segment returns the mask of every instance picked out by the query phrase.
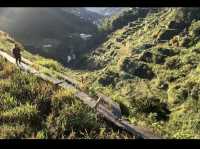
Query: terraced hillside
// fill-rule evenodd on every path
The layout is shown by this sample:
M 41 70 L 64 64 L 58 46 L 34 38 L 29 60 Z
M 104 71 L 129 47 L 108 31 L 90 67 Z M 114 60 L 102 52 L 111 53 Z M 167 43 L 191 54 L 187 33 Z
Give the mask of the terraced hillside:
M 170 138 L 200 138 L 199 127 L 200 127 L 199 106 L 199 64 L 200 60 L 199 49 L 200 42 L 199 41 L 199 16 L 195 15 L 200 12 L 199 8 L 166 8 L 159 11 L 151 13 L 144 17 L 132 22 L 111 34 L 107 41 L 97 48 L 89 57 L 90 67 L 94 67 L 95 71 L 86 74 L 88 83 L 92 89 L 101 91 L 120 103 L 124 111 L 124 115 L 132 122 L 139 125 L 148 126 L 152 127 L 157 133 Z
M 107 36 L 107 40 L 91 53 L 80 59 L 80 65 L 86 65 L 85 69 L 77 70 L 66 68 L 53 60 L 46 59 L 40 56 L 30 54 L 24 48 L 23 56 L 35 64 L 35 67 L 42 66 L 42 72 L 53 74 L 54 70 L 61 72 L 70 76 L 80 82 L 80 87 L 94 95 L 97 91 L 101 92 L 110 97 L 115 101 L 119 103 L 124 118 L 136 125 L 152 128 L 155 133 L 167 138 L 200 138 L 200 118 L 199 114 L 200 104 L 199 96 L 200 86 L 199 74 L 200 60 L 200 42 L 199 38 L 200 24 L 199 18 L 200 8 L 166 8 L 158 9 L 156 8 L 144 15 L 135 17 L 135 13 L 128 13 L 133 19 L 121 24 Z M 0 48 L 9 53 L 14 44 L 1 35 Z M 123 15 L 119 15 L 119 20 L 123 20 Z

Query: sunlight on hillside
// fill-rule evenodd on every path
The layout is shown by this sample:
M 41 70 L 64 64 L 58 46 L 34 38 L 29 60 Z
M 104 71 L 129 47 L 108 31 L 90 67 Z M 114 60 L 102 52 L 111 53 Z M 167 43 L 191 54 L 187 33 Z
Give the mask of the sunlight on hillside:
M 24 138 L 55 139 L 66 138 L 70 139 L 87 138 L 107 139 L 138 138 L 136 136 L 115 126 L 125 120 L 136 129 L 142 127 L 141 131 L 146 135 L 146 129 L 156 136 L 175 139 L 200 139 L 200 118 L 199 114 L 200 102 L 200 81 L 199 77 L 200 67 L 200 21 L 200 8 L 166 8 L 121 7 L 111 8 L 106 7 L 98 8 L 75 7 L 70 9 L 66 8 L 46 8 L 42 9 L 26 8 L 0 8 L 0 41 L 1 57 L 3 52 L 13 57 L 13 51 L 14 45 L 19 45 L 21 49 L 22 61 L 25 65 L 37 71 L 36 74 L 23 71 L 4 58 L 0 57 L 0 101 L 0 138 Z M 121 117 L 111 124 L 105 120 L 105 115 L 99 116 L 98 110 L 103 106 L 117 115 L 111 107 L 119 108 Z M 85 105 L 89 97 L 97 102 L 93 107 Z M 42 75 L 58 81 L 54 83 L 40 79 Z M 72 86 L 76 91 L 60 87 L 65 83 Z M 77 95 L 83 96 L 85 93 L 88 97 L 81 101 L 77 97 Z M 109 121 L 113 116 L 108 117 Z

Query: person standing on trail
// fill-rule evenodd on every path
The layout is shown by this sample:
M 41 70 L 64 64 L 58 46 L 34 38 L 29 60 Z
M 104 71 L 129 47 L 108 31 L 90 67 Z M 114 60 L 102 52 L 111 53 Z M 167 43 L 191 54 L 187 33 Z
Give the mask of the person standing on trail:
M 21 64 L 21 50 L 17 44 L 15 44 L 15 46 L 12 51 L 13 55 L 16 60 L 16 64 L 19 65 Z

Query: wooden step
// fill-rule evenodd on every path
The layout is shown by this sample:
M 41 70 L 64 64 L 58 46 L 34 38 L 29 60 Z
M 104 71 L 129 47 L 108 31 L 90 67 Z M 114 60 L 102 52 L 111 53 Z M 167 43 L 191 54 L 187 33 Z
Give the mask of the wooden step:
M 32 67 L 28 65 L 23 63 L 21 66 L 21 69 L 28 72 L 33 74 L 38 77 L 42 79 L 58 85 L 64 88 L 68 89 L 69 88 L 74 89 L 78 92 L 75 93 L 75 97 L 76 97 L 80 100 L 87 105 L 92 108 L 96 108 L 98 114 L 100 114 L 106 119 L 111 122 L 115 125 L 122 129 L 127 131 L 127 132 L 131 133 L 135 136 L 138 136 L 142 138 L 148 139 L 152 139 L 157 138 L 161 139 L 161 137 L 154 137 L 153 135 L 149 135 L 152 133 L 148 133 L 142 129 L 139 128 L 135 126 L 133 126 L 121 118 L 122 117 L 120 108 L 118 104 L 113 101 L 109 98 L 100 93 L 96 93 L 106 102 L 98 104 L 98 106 L 96 106 L 98 101 L 96 99 L 92 98 L 87 94 L 84 92 L 80 91 L 74 86 L 73 85 L 63 81 L 44 74 L 36 70 Z M 4 52 L 0 50 L 0 55 L 5 58 L 12 63 L 15 64 L 15 59 L 11 56 Z
M 103 99 L 104 102 L 106 102 L 106 105 L 109 105 L 111 110 L 113 114 L 119 118 L 123 117 L 122 116 L 121 110 L 119 104 L 118 104 L 114 102 L 113 101 L 112 99 L 106 96 L 101 93 L 97 92 L 97 96 Z

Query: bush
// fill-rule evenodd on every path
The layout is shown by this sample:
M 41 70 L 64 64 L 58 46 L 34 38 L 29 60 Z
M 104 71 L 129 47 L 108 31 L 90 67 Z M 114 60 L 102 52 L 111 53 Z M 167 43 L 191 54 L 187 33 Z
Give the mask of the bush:
M 5 94 L 0 95 L 0 111 L 4 111 L 10 109 L 11 109 L 17 106 L 18 104 L 16 100 L 16 99 L 13 98 L 9 93 L 5 93 Z
M 177 104 L 182 102 L 186 100 L 188 96 L 188 89 L 181 85 L 174 85 L 176 86 L 171 86 L 168 91 L 168 102 L 171 104 Z
M 106 72 L 101 78 L 100 77 L 98 81 L 101 85 L 105 86 L 112 85 L 114 87 L 118 81 L 119 79 L 119 74 L 111 71 L 108 71 L 110 72 Z
M 159 48 L 155 50 L 157 51 L 157 53 L 162 55 L 169 56 L 174 56 L 176 53 L 174 50 L 165 48 Z
M 180 61 L 179 57 L 173 56 L 175 57 L 171 57 L 166 60 L 165 64 L 166 68 L 172 69 L 176 69 L 180 67 L 181 64 Z
M 9 92 L 9 91 L 11 87 L 11 81 L 7 79 L 3 80 L 0 80 L 0 92 L 2 93 Z
M 63 110 L 62 108 L 57 116 L 50 114 L 52 115 L 49 115 L 47 120 L 46 125 L 48 132 L 48 137 L 51 138 L 64 138 L 70 134 L 73 131 L 77 132 L 77 135 L 80 135 L 80 133 L 86 130 L 88 131 L 95 130 L 99 125 L 97 122 L 96 115 L 92 113 L 92 112 L 89 108 L 82 105 L 82 103 L 77 102 L 70 106 L 68 106 L 66 105 Z
M 36 104 L 37 109 L 39 113 L 43 118 L 51 112 L 51 97 L 53 94 L 53 90 L 56 90 L 56 87 L 52 87 L 54 86 L 45 82 L 41 81 L 42 82 L 35 83 L 31 88 L 32 97 L 31 101 L 35 104 Z
M 200 128 L 200 118 L 198 112 L 195 112 L 191 109 L 195 108 L 192 106 L 196 105 L 196 103 L 191 105 L 189 104 L 184 104 L 181 109 L 174 111 L 172 115 L 171 113 L 170 120 L 167 124 L 168 132 L 172 138 L 185 139 L 197 139 L 200 137 L 199 133 L 200 134 L 199 130 Z M 199 107 L 199 104 L 198 105 Z
M 50 59 L 47 60 L 47 59 L 43 60 L 39 60 L 35 63 L 37 64 L 45 67 L 51 70 L 60 71 L 62 71 L 64 69 L 62 65 L 55 61 Z
M 0 71 L 0 78 L 4 78 L 3 79 L 7 78 L 13 74 L 16 70 L 15 66 L 11 64 L 7 63 L 4 63 L 3 61 L 2 67 L 2 71 Z
M 132 79 L 134 77 L 132 75 L 126 72 L 122 71 L 120 73 L 120 78 L 122 78 L 122 80 Z M 118 83 L 119 83 L 119 82 L 118 81 Z
M 25 126 L 21 125 L 12 125 L 14 126 L 10 125 L 1 125 L 0 128 L 0 139 L 20 139 L 24 137 L 25 135 L 24 136 L 25 130 Z
M 173 82 L 177 80 L 178 79 L 185 77 L 185 73 L 184 73 L 178 69 L 179 70 L 175 69 L 172 69 L 174 70 L 167 71 L 166 75 L 164 79 L 165 80 L 169 82 Z
M 69 90 L 63 89 L 61 89 L 59 90 L 53 94 L 51 101 L 52 102 L 52 106 L 54 113 L 58 113 L 59 110 L 64 108 L 64 107 L 66 104 L 71 105 L 72 105 L 75 100 L 75 95 L 74 97 L 75 91 L 76 90 L 68 89 Z
M 153 54 L 152 53 L 148 51 L 144 51 L 141 55 L 139 59 L 139 60 L 150 63 L 153 62 Z
M 11 85 L 9 91 L 10 94 L 18 100 L 20 101 L 18 102 L 24 103 L 30 100 L 34 100 L 35 95 L 32 89 L 33 86 L 38 83 L 39 80 L 35 77 L 29 77 L 29 76 L 22 73 L 18 73 L 20 72 L 16 73 L 14 74 L 16 75 L 12 76 L 11 81 Z
M 130 113 L 129 108 L 126 104 L 121 101 L 118 101 L 118 103 L 120 107 L 122 115 L 127 116 L 129 116 Z
M 166 56 L 158 54 L 155 54 L 153 57 L 153 62 L 156 64 L 163 64 L 165 61 Z
M 181 57 L 183 65 L 184 64 L 190 64 L 195 68 L 199 63 L 200 56 L 198 54 L 194 53 L 189 53 L 182 56 L 184 57 Z
M 195 100 L 199 100 L 200 99 L 200 95 L 199 97 L 200 93 L 199 95 L 200 91 L 200 84 L 194 81 L 192 81 L 188 80 L 184 85 L 187 89 L 188 91 L 188 97 Z
M 157 84 L 157 88 L 165 90 L 169 89 L 168 88 L 168 83 L 167 82 L 162 80 L 158 80 L 156 86 Z
M 120 69 L 126 72 L 139 77 L 141 78 L 148 79 L 152 79 L 154 76 L 154 74 L 150 67 L 146 64 L 138 61 L 132 61 L 128 58 L 126 58 L 120 67 Z
M 196 21 L 198 22 L 192 22 L 191 26 L 189 28 L 190 35 L 194 37 L 198 37 L 200 32 L 200 21 Z
M 184 38 L 180 44 L 182 46 L 187 48 L 193 45 L 194 43 L 194 41 L 190 38 Z
M 25 104 L 27 105 L 22 105 L 6 111 L 1 111 L 0 114 L 0 122 L 7 123 L 13 123 L 13 124 L 17 123 L 24 124 L 24 123 L 27 124 L 31 124 L 29 125 L 35 124 L 38 120 L 38 112 L 36 108 L 37 107 L 29 104 Z
M 46 139 L 47 138 L 46 133 L 43 129 L 42 131 L 37 132 L 36 137 L 36 139 Z
M 159 101 L 161 100 L 156 97 L 152 96 L 148 97 L 146 96 L 142 97 L 143 96 L 136 98 L 131 101 L 132 105 L 136 112 L 143 113 L 145 114 L 156 113 L 157 117 L 156 116 L 157 120 L 161 120 L 166 119 L 168 118 L 168 114 L 171 112 L 168 110 L 168 105 L 166 103 Z
M 196 86 L 193 86 L 193 87 L 190 92 L 190 94 L 192 98 L 192 99 L 199 100 L 200 90 L 200 85 Z

